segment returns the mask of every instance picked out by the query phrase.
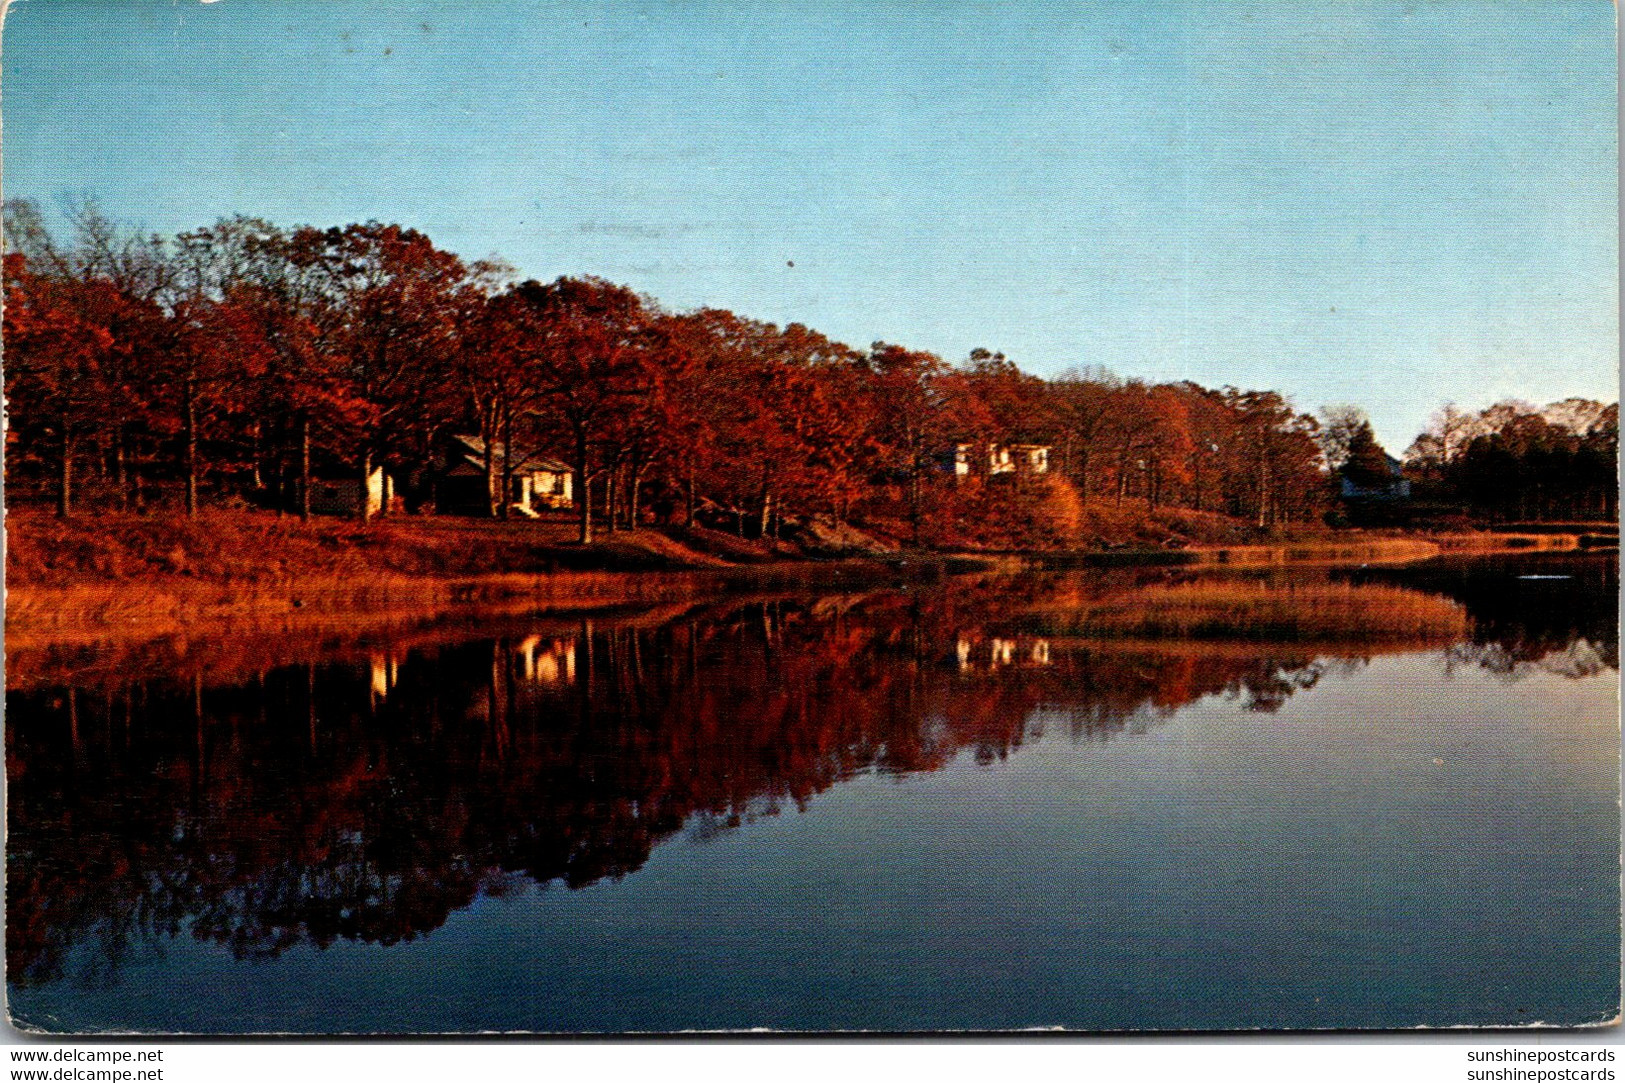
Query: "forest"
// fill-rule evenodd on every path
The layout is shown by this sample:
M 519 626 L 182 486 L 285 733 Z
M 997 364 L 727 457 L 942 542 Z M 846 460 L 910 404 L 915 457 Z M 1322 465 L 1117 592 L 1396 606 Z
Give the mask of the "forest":
M 625 286 L 586 276 L 524 282 L 497 260 L 465 261 L 416 230 L 380 223 L 285 228 L 242 215 L 172 236 L 147 235 L 111 221 L 90 201 L 71 206 L 64 238 L 53 235 L 36 205 L 16 200 L 5 205 L 4 332 L 8 427 L 6 483 L 13 505 L 54 506 L 56 513 L 256 508 L 309 517 L 313 478 L 367 479 L 384 469 L 394 485 L 378 514 L 432 514 L 448 437 L 478 437 L 489 517 L 510 517 L 513 472 L 537 456 L 563 463 L 572 479 L 579 540 L 650 524 L 727 529 L 748 537 L 776 537 L 786 524 L 813 519 L 886 532 L 908 545 L 949 546 L 1000 537 L 1076 544 L 1087 507 L 1174 509 L 1229 517 L 1257 530 L 1346 520 L 1337 480 L 1352 477 L 1368 488 L 1398 471 L 1353 406 L 1302 413 L 1279 391 L 1141 381 L 1082 366 L 1046 380 L 987 348 L 953 361 L 894 342 L 855 349 L 796 322 L 780 327 L 721 309 L 675 312 Z M 1403 470 L 1428 510 L 1486 520 L 1613 517 L 1618 407 L 1573 400 L 1544 409 L 1508 402 L 1473 416 L 1447 407 L 1407 453 Z M 1041 469 L 1021 469 L 1020 448 L 1045 448 Z M 1000 450 L 1018 449 L 1017 468 L 998 468 Z

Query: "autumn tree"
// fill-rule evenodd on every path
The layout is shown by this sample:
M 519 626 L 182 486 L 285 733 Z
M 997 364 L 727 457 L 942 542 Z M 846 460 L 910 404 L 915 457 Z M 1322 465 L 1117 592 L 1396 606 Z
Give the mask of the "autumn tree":
M 108 286 L 47 279 L 33 273 L 20 253 L 5 255 L 4 337 L 6 345 L 6 391 L 18 410 L 14 412 L 11 431 L 42 443 L 53 439 L 57 447 L 56 494 L 57 515 L 66 518 L 74 512 L 74 469 L 80 436 L 99 422 L 111 385 L 107 360 L 115 343 L 112 333 L 102 322 L 87 317 L 87 313 L 116 303 Z
M 1347 437 L 1346 444 L 1338 470 L 1353 483 L 1362 487 L 1373 487 L 1391 481 L 1393 476 L 1389 463 L 1389 455 L 1378 442 L 1368 421 L 1361 420 Z
M 110 466 L 119 505 L 128 499 L 130 447 L 136 425 L 150 422 L 163 386 L 159 372 L 170 327 L 164 301 L 171 274 L 162 239 L 118 228 L 91 202 L 71 203 L 67 212 L 72 239 L 64 246 L 55 241 L 33 204 L 15 200 L 5 206 L 5 235 L 10 254 L 8 292 L 14 304 L 32 310 L 17 323 L 15 347 L 41 349 L 37 358 L 12 358 L 22 366 L 14 385 L 26 412 L 30 389 L 47 393 L 46 415 L 57 418 L 53 434 L 66 454 L 59 455 L 58 506 L 73 502 L 72 468 L 82 446 L 98 450 L 96 461 L 104 475 Z M 55 358 L 49 342 L 57 342 L 64 352 Z M 71 400 L 86 406 L 66 408 Z
M 548 284 L 528 280 L 513 289 L 515 315 L 519 322 L 517 348 L 535 378 L 542 415 L 559 426 L 567 437 L 564 453 L 573 471 L 582 545 L 592 543 L 591 486 L 619 449 L 609 446 L 617 420 L 642 406 L 649 396 L 654 373 L 655 313 L 631 289 L 599 279 L 562 277 Z
M 734 510 L 741 534 L 747 509 L 756 520 L 758 534 L 766 534 L 787 509 L 840 511 L 850 494 L 847 487 L 870 436 L 862 397 L 838 400 L 838 386 L 850 393 L 857 385 L 856 356 L 849 348 L 801 325 L 778 326 L 735 318 L 722 323 L 729 334 L 712 357 L 714 390 L 720 405 L 712 417 L 718 453 L 710 471 L 710 484 Z
M 870 415 L 872 439 L 885 450 L 892 469 L 900 471 L 905 479 L 908 516 L 913 537 L 918 541 L 922 511 L 922 478 L 934 454 L 944 451 L 953 430 L 960 422 L 944 401 L 942 384 L 947 368 L 936 355 L 876 341 L 864 361 L 869 393 L 875 406 Z
M 244 440 L 249 492 L 257 496 L 271 489 L 270 500 L 281 511 L 292 505 L 308 518 L 312 415 L 324 415 L 332 387 L 329 353 L 316 319 L 320 289 L 294 260 L 289 234 L 262 220 L 240 216 L 180 234 L 176 239 L 178 312 L 191 323 L 183 343 L 186 351 L 171 372 L 183 385 L 183 412 L 194 415 L 200 391 L 235 417 L 239 434 Z M 188 491 L 196 493 L 196 421 L 188 425 Z
M 606 517 L 611 531 L 617 529 L 618 510 L 623 515 L 627 530 L 637 530 L 639 522 L 644 484 L 651 471 L 678 457 L 693 413 L 681 397 L 693 386 L 690 375 L 697 362 L 678 320 L 657 312 L 645 331 L 643 341 L 644 393 L 628 401 L 627 408 L 613 416 L 604 443 L 609 473 L 606 482 Z
M 313 315 L 327 348 L 333 352 L 334 385 L 328 411 L 341 447 L 357 471 L 362 494 L 366 494 L 376 464 L 392 460 L 405 450 L 424 454 L 436 428 L 446 423 L 448 397 L 457 386 L 455 371 L 463 294 L 470 282 L 470 270 L 457 256 L 436 247 L 423 233 L 396 225 L 373 222 L 323 230 L 304 226 L 290 237 L 291 258 L 316 289 Z M 369 503 L 363 496 L 359 513 L 366 518 Z
M 1235 442 L 1239 425 L 1237 416 L 1229 407 L 1221 393 L 1187 381 L 1171 386 L 1184 404 L 1192 444 L 1188 490 L 1188 506 L 1198 511 L 1213 511 L 1223 506 L 1230 450 Z
M 1349 462 L 1352 444 L 1362 427 L 1369 429 L 1369 422 L 1364 411 L 1356 405 L 1339 404 L 1321 407 L 1317 440 L 1329 470 L 1336 473 Z
M 1518 400 L 1504 400 L 1474 414 L 1448 404 L 1437 412 L 1406 452 L 1406 465 L 1433 506 L 1453 504 L 1461 511 L 1486 520 L 1617 517 L 1618 405 L 1574 398 L 1540 407 Z
M 1102 370 L 1090 372 L 1073 370 L 1050 382 L 1048 394 L 1059 450 L 1060 470 L 1073 480 L 1080 499 L 1086 503 L 1113 424 L 1117 393 L 1123 386 L 1122 381 Z
M 1291 519 L 1308 519 L 1319 504 L 1321 450 L 1315 440 L 1319 424 L 1309 415 L 1297 413 L 1279 392 L 1228 388 L 1223 391 L 1225 404 L 1236 417 L 1235 437 L 1229 450 L 1230 470 L 1228 480 L 1232 513 L 1252 518 L 1261 530 Z

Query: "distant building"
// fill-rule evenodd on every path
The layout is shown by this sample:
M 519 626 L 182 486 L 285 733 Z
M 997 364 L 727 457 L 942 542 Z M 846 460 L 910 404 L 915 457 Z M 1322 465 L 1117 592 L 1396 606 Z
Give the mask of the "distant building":
M 968 443 L 956 444 L 954 452 L 954 473 L 958 476 L 967 476 L 974 473 L 983 473 L 990 476 L 1005 474 L 1025 475 L 1038 475 L 1048 473 L 1049 467 L 1050 446 L 1041 444 L 991 442 L 986 444 Z
M 310 511 L 315 514 L 360 515 L 364 497 L 366 513 L 369 517 L 380 513 L 395 496 L 395 485 L 393 479 L 382 467 L 375 467 L 368 476 L 364 495 L 360 478 L 353 472 L 346 474 L 335 471 L 314 472 L 310 481 Z
M 486 516 L 490 511 L 490 501 L 486 486 L 485 443 L 480 437 L 459 435 L 448 438 L 443 465 L 435 481 L 435 510 L 444 513 Z M 563 508 L 572 506 L 573 471 L 565 464 L 541 456 L 521 455 L 508 464 L 509 481 L 508 506 L 522 515 L 533 516 L 541 508 Z M 500 479 L 504 446 L 495 443 L 491 449 Z
M 1340 475 L 1340 495 L 1344 500 L 1361 501 L 1384 501 L 1389 502 L 1411 499 L 1411 482 L 1403 476 L 1403 464 L 1390 455 L 1383 455 L 1385 469 L 1380 476 L 1362 476 L 1357 480 L 1346 467 Z

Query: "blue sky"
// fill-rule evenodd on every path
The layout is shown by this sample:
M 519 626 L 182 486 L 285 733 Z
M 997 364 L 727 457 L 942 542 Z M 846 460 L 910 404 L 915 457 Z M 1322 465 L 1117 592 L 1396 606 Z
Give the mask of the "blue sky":
M 466 257 L 500 254 L 527 277 L 591 273 L 630 284 L 679 309 L 710 303 L 779 323 L 798 320 L 859 347 L 881 338 L 959 358 L 984 345 L 1041 374 L 1098 364 L 1128 376 L 1281 389 L 1305 410 L 1340 401 L 1365 405 L 1391 449 L 1401 450 L 1440 403 L 1617 396 L 1617 205 L 1614 7 L 1601 0 L 1426 2 L 868 2 L 372 2 L 368 0 L 15 0 L 3 30 L 4 193 L 54 206 L 67 193 L 93 193 L 113 216 L 165 232 L 243 211 L 288 224 L 386 219 L 417 227 Z

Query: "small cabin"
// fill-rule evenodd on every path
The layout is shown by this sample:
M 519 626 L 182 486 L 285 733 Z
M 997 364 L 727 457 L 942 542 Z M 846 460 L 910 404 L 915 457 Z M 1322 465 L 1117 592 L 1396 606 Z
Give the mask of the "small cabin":
M 374 467 L 368 476 L 364 494 L 360 477 L 353 471 L 347 474 L 336 471 L 326 471 L 319 474 L 313 473 L 310 480 L 310 511 L 316 514 L 361 515 L 364 499 L 366 516 L 378 515 L 395 497 L 395 480 L 381 467 Z
M 991 442 L 985 445 L 970 443 L 956 444 L 954 451 L 954 474 L 961 477 L 976 473 L 984 473 L 990 476 L 1009 474 L 1021 476 L 1040 475 L 1048 472 L 1050 465 L 1050 449 L 1048 445 L 1028 443 L 1001 443 Z
M 476 436 L 454 436 L 449 439 L 444 461 L 435 483 L 436 510 L 445 513 L 485 516 L 490 513 L 490 501 L 486 486 L 485 442 Z M 573 471 L 565 464 L 539 456 L 520 454 L 508 464 L 509 486 L 507 501 L 510 508 L 522 515 L 535 516 L 541 508 L 566 508 L 572 506 Z M 492 453 L 499 476 L 502 470 L 503 445 L 493 444 Z

